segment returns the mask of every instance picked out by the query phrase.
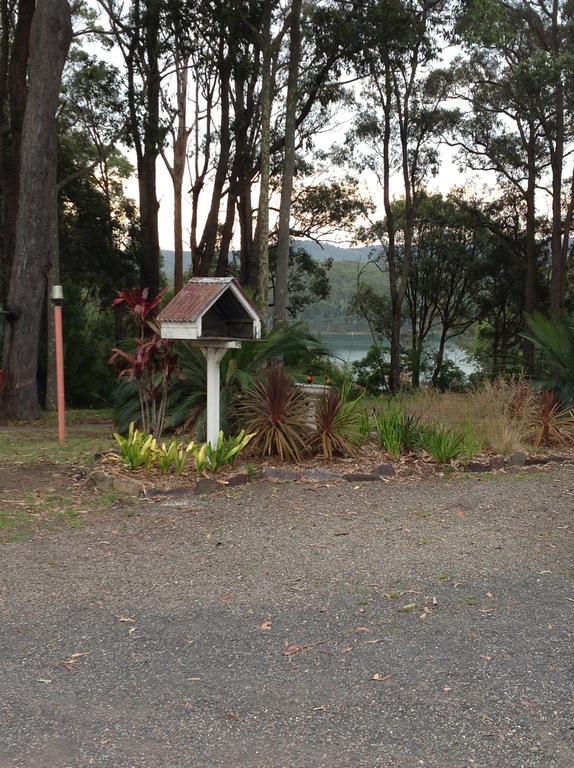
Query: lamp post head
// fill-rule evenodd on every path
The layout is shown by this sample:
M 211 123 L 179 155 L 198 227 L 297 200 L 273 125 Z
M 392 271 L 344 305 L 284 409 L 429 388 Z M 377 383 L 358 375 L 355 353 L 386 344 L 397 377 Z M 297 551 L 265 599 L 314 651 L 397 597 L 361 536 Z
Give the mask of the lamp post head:
M 63 293 L 63 285 L 53 285 L 51 291 L 51 298 L 52 302 L 55 306 L 62 305 L 64 296 Z

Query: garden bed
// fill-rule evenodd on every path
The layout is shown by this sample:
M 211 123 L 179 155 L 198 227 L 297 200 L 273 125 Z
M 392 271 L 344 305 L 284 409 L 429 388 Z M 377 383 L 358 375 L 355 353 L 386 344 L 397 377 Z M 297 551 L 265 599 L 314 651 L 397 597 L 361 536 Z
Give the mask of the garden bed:
M 440 465 L 428 455 L 413 452 L 404 454 L 397 460 L 391 460 L 385 452 L 373 446 L 363 446 L 356 457 L 334 457 L 330 462 L 319 456 L 305 458 L 302 462 L 279 461 L 277 457 L 241 456 L 245 461 L 225 467 L 217 473 L 206 472 L 198 476 L 191 464 L 180 474 L 163 474 L 157 468 L 129 470 L 123 465 L 119 454 L 112 452 L 100 456 L 96 469 L 88 476 L 96 486 L 104 490 L 115 489 L 128 495 L 155 498 L 192 492 L 201 493 L 212 492 L 256 481 L 317 483 L 321 484 L 373 482 L 400 482 L 474 473 L 501 473 L 535 468 L 540 469 L 559 463 L 574 463 L 574 450 L 557 453 L 539 451 L 535 453 L 515 452 L 506 456 L 489 452 L 478 454 L 472 461 Z

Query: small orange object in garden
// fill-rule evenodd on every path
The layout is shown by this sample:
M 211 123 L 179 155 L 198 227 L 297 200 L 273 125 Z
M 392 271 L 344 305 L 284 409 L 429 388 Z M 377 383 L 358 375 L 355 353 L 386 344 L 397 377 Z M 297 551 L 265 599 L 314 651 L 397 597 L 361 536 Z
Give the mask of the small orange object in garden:
M 308 374 L 307 377 L 307 383 L 311 384 L 312 383 L 313 383 L 315 378 L 313 374 Z

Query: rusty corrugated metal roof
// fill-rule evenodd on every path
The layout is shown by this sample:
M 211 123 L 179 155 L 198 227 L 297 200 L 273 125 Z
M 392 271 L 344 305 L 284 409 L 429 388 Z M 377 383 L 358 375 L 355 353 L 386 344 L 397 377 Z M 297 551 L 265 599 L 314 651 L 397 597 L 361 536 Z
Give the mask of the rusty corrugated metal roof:
M 228 286 L 230 278 L 217 280 L 205 278 L 192 278 L 167 305 L 158 316 L 158 322 L 193 322 L 204 313 L 207 309 Z
M 253 303 L 247 296 L 237 281 L 231 277 L 218 278 L 196 277 L 187 282 L 181 290 L 166 306 L 158 316 L 158 322 L 193 322 L 205 312 L 233 282 L 250 305 L 257 314 L 257 309 Z

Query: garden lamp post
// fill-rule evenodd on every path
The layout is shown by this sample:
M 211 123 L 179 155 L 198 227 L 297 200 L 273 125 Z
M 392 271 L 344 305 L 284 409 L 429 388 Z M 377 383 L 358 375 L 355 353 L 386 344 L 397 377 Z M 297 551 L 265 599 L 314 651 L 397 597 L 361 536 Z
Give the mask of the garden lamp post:
M 56 356 L 57 392 L 58 434 L 60 443 L 65 440 L 65 405 L 64 382 L 64 360 L 63 337 L 62 309 L 63 299 L 63 289 L 62 285 L 52 285 L 51 299 L 54 309 L 55 346 Z

